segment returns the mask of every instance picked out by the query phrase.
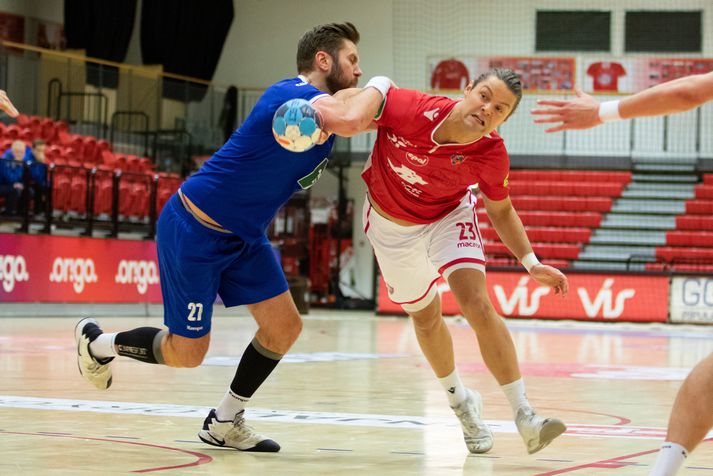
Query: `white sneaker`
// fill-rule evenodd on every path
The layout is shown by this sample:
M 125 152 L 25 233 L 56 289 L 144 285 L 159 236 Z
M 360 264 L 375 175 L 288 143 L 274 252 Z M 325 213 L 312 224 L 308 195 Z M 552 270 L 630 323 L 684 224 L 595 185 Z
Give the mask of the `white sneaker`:
M 199 438 L 204 442 L 213 446 L 230 447 L 243 451 L 260 452 L 278 452 L 280 449 L 280 445 L 274 441 L 254 431 L 254 429 L 245 423 L 244 414 L 244 410 L 237 414 L 232 421 L 219 421 L 213 408 L 204 421 L 203 429 L 198 433 Z
M 566 430 L 566 426 L 561 420 L 554 418 L 542 418 L 535 414 L 531 407 L 522 407 L 518 410 L 515 422 L 519 432 L 527 446 L 528 454 L 532 454 L 537 452 L 544 448 Z
M 460 421 L 466 445 L 470 453 L 484 453 L 490 450 L 493 445 L 493 434 L 489 427 L 485 424 L 481 418 L 482 412 L 482 396 L 476 391 L 466 389 L 467 398 L 464 401 L 455 407 L 451 407 Z
M 92 318 L 84 318 L 78 322 L 75 328 L 75 339 L 77 343 L 77 361 L 80 374 L 97 388 L 101 390 L 106 390 L 112 385 L 112 372 L 109 364 L 115 357 L 100 359 L 93 357 L 88 346 L 97 336 L 101 331 L 96 320 Z

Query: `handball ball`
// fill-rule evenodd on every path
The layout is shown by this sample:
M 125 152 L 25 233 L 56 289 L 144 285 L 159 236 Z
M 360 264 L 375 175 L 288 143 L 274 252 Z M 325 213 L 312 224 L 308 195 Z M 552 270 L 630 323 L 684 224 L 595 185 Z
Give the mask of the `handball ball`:
M 323 123 L 322 119 L 319 113 L 308 101 L 301 99 L 292 99 L 281 105 L 274 114 L 272 128 L 274 136 L 277 141 L 282 147 L 293 152 L 304 152 L 312 148 L 319 140 L 321 135 Z

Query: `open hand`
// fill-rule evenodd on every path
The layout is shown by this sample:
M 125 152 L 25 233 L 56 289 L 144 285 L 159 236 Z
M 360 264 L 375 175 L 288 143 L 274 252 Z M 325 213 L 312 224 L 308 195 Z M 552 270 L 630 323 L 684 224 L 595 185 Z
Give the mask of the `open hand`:
M 565 130 L 586 129 L 594 127 L 602 123 L 599 117 L 599 102 L 589 95 L 585 93 L 579 88 L 575 88 L 576 98 L 568 100 L 557 100 L 541 99 L 536 102 L 540 106 L 548 106 L 545 108 L 532 110 L 530 114 L 538 116 L 547 116 L 541 118 L 535 119 L 533 123 L 559 123 L 554 127 L 548 128 L 545 132 L 551 133 Z
M 568 280 L 564 274 L 555 268 L 547 265 L 537 264 L 530 271 L 530 276 L 536 281 L 541 284 L 555 289 L 555 294 L 562 294 L 563 297 L 567 295 L 569 288 Z

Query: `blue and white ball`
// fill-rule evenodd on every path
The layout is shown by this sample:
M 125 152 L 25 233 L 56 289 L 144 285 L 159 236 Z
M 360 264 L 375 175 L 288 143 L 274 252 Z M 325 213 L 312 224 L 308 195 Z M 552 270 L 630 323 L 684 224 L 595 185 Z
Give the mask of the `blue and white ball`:
M 323 122 L 320 114 L 308 101 L 301 99 L 293 99 L 286 102 L 278 108 L 273 117 L 272 129 L 276 140 L 282 147 L 293 152 L 305 152 L 318 143 L 322 132 Z

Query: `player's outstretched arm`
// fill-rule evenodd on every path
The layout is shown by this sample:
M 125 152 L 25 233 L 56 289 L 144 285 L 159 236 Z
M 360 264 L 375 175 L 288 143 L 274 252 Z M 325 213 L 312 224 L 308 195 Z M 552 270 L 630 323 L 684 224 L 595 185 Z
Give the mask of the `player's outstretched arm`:
M 13 117 L 17 117 L 19 114 L 18 110 L 14 106 L 8 97 L 4 90 L 0 90 L 0 109 L 6 112 L 9 116 Z
M 490 220 L 501 240 L 527 269 L 533 279 L 542 284 L 554 288 L 556 293 L 567 294 L 569 286 L 566 276 L 554 267 L 542 264 L 537 261 L 523 225 L 508 196 L 502 200 L 490 200 L 483 193 L 483 200 Z
M 538 100 L 538 105 L 546 107 L 530 111 L 533 115 L 542 117 L 535 119 L 534 123 L 555 123 L 554 127 L 547 129 L 546 132 L 556 132 L 564 130 L 587 129 L 611 120 L 628 119 L 639 117 L 664 115 L 686 111 L 713 100 L 713 72 L 705 74 L 688 76 L 661 84 L 627 97 L 620 101 L 607 101 L 601 104 L 590 96 L 576 88 L 576 98 L 569 100 Z
M 324 129 L 334 134 L 345 137 L 350 137 L 367 130 L 372 121 L 377 114 L 387 92 L 391 85 L 391 81 L 387 78 L 382 76 L 372 78 L 363 89 L 352 88 L 339 92 L 333 96 L 326 96 L 315 101 L 314 105 L 320 112 L 324 121 Z

